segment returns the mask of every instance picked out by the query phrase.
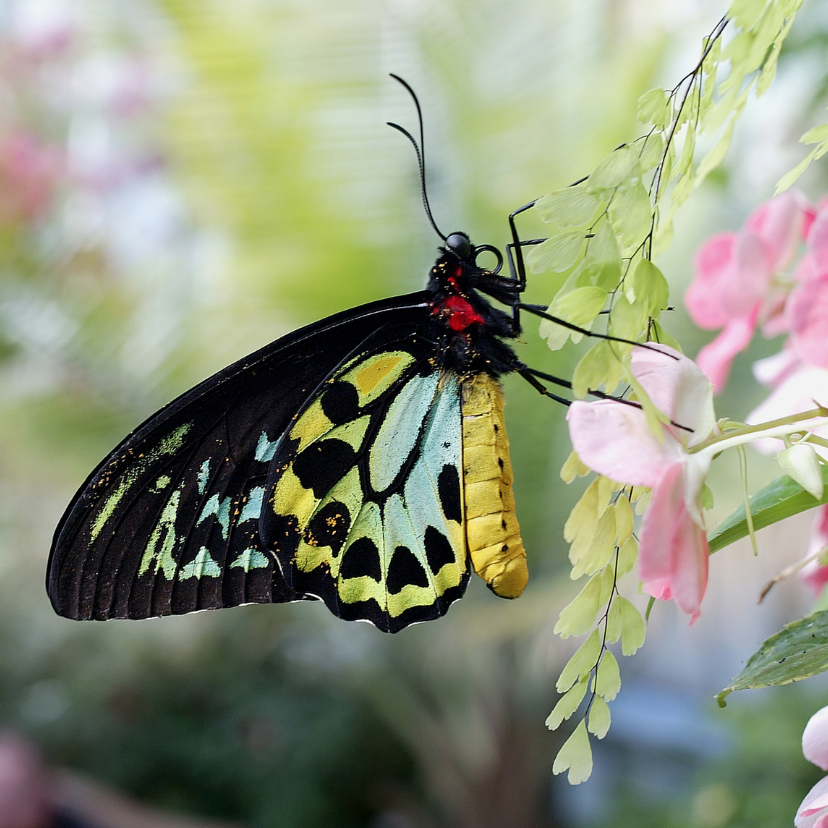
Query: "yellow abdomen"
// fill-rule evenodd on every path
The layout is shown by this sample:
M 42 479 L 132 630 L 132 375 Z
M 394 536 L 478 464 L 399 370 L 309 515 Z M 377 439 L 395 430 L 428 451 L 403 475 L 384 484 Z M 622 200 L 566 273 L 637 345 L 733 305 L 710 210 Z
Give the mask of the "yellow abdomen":
M 508 598 L 516 598 L 524 591 L 528 578 L 526 557 L 515 512 L 515 503 L 512 488 L 513 476 L 503 413 L 503 396 L 499 382 L 489 375 L 481 374 L 462 382 L 462 397 L 464 491 L 467 545 L 475 572 L 484 579 L 495 594 Z

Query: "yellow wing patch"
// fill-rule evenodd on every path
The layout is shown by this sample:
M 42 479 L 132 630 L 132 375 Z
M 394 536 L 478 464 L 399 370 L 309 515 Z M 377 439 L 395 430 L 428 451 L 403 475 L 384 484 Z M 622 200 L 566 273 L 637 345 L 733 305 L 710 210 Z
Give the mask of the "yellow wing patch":
M 526 557 L 515 512 L 515 502 L 512 488 L 513 476 L 503 413 L 503 396 L 499 381 L 488 375 L 482 374 L 465 381 L 462 387 L 462 416 L 464 488 L 467 545 L 474 569 L 498 596 L 509 598 L 518 597 L 523 591 L 528 580 Z

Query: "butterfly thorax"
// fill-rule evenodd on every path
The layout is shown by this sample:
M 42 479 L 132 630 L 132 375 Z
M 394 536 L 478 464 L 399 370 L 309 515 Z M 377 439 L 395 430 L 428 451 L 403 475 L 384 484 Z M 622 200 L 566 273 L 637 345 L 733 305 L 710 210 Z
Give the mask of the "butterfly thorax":
M 517 359 L 511 347 L 502 340 L 515 338 L 521 333 L 512 316 L 494 307 L 479 291 L 493 285 L 508 285 L 512 282 L 477 266 L 474 261 L 474 248 L 469 244 L 470 253 L 465 257 L 448 247 L 441 248 L 441 254 L 430 271 L 428 288 L 432 295 L 430 305 L 445 362 L 444 367 L 455 371 L 462 376 L 486 373 L 496 377 L 515 370 Z M 453 239 L 461 235 L 455 234 L 448 239 Z

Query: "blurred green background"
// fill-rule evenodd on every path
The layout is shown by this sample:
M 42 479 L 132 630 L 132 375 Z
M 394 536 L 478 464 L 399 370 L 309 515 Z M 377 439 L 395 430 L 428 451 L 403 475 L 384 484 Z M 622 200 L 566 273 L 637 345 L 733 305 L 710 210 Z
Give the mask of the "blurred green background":
M 749 552 L 716 555 L 704 617 L 691 631 L 670 606 L 655 612 L 643 654 L 622 662 L 623 692 L 613 707 L 614 727 L 597 749 L 594 778 L 574 791 L 550 772 L 560 737 L 544 729 L 558 671 L 578 642 L 560 642 L 551 633 L 559 611 L 575 595 L 560 531 L 581 487 L 562 485 L 557 472 L 569 451 L 563 411 L 516 378 L 505 379 L 516 494 L 533 580 L 520 602 L 502 602 L 476 582 L 445 619 L 390 636 L 333 618 L 322 606 L 263 606 L 143 622 L 73 623 L 53 616 L 43 585 L 51 533 L 76 487 L 124 434 L 168 400 L 214 371 L 292 329 L 338 310 L 422 286 L 438 244 L 422 213 L 414 153 L 385 120 L 416 127 L 412 103 L 387 73 L 401 73 L 417 90 L 424 108 L 431 201 L 439 225 L 503 247 L 509 211 L 588 172 L 614 147 L 638 134 L 634 102 L 653 85 L 670 85 L 693 65 L 701 38 L 726 9 L 720 2 L 577 0 L 349 0 L 3 0 L 0 4 L 0 685 L 0 724 L 32 737 L 50 760 L 172 811 L 235 821 L 250 828 L 584 826 L 772 826 L 789 824 L 800 799 L 819 774 L 798 755 L 800 728 L 825 698 L 825 684 L 733 700 L 726 712 L 717 711 L 711 699 L 764 637 L 805 610 L 808 598 L 796 584 L 780 586 L 759 611 L 753 605 L 762 583 L 803 551 L 789 540 L 755 562 Z M 696 245 L 711 231 L 735 227 L 799 158 L 796 138 L 820 118 L 826 95 L 828 25 L 823 10 L 807 6 L 784 53 L 776 86 L 744 118 L 728 163 L 681 213 L 674 247 L 660 263 L 671 281 L 676 313 L 665 322 L 692 355 L 708 337 L 692 328 L 680 308 Z M 741 360 L 719 411 L 741 417 L 764 396 L 749 376 L 750 360 L 779 346 L 762 343 Z M 519 355 L 532 365 L 567 377 L 577 354 L 549 354 L 529 320 Z M 737 469 L 725 466 L 713 480 L 719 518 L 738 502 Z M 555 281 L 544 274 L 531 279 L 529 301 L 550 302 Z M 804 187 L 816 199 L 827 177 L 815 168 Z M 756 460 L 757 485 L 774 472 Z M 528 216 L 525 236 L 543 232 Z

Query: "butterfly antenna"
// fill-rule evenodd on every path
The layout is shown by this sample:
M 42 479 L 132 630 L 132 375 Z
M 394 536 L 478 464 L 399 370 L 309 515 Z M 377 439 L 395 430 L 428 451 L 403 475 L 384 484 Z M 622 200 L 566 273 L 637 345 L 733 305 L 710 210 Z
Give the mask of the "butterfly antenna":
M 439 230 L 433 217 L 427 194 L 425 173 L 424 150 L 424 133 L 422 111 L 417 96 L 409 84 L 404 79 L 392 73 L 391 77 L 398 81 L 410 94 L 416 107 L 418 116 L 420 133 L 420 140 L 419 144 L 409 132 L 401 126 L 392 122 L 387 122 L 389 126 L 397 130 L 407 137 L 412 144 L 417 156 L 420 174 L 423 205 L 430 224 L 444 242 L 448 238 Z

